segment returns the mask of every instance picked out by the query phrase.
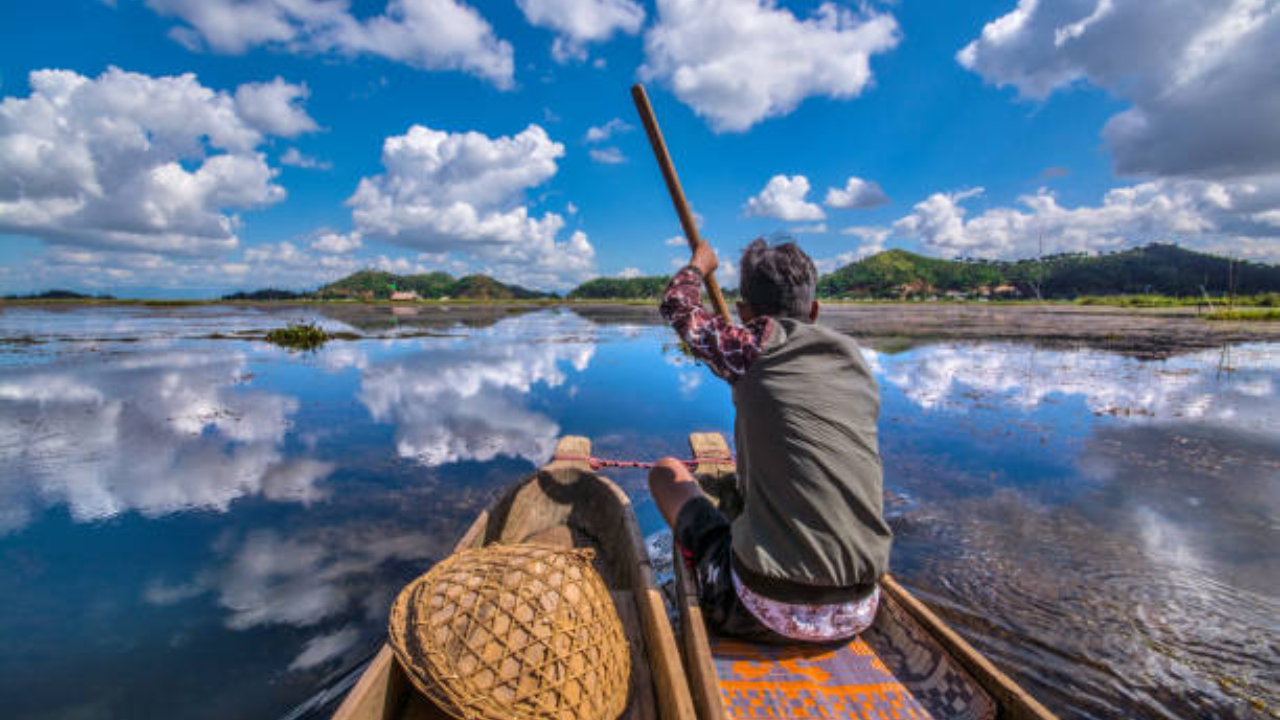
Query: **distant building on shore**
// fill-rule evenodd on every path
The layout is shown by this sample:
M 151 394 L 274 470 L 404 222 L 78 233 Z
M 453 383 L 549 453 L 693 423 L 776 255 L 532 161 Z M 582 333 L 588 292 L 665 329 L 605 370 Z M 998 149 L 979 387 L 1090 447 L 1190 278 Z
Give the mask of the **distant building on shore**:
M 422 299 L 416 291 L 395 291 L 390 294 L 390 301 L 417 301 Z

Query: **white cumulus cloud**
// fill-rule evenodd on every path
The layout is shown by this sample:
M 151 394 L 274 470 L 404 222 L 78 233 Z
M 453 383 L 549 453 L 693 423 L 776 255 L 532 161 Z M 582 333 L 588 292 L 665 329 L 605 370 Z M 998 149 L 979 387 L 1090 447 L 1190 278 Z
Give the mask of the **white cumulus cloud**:
M 594 270 L 594 250 L 583 232 L 575 231 L 564 241 L 556 239 L 565 226 L 564 217 L 550 211 L 537 218 L 529 212 L 525 192 L 550 180 L 557 173 L 557 160 L 564 155 L 564 146 L 551 140 L 542 128 L 534 124 L 515 136 L 492 138 L 477 132 L 447 133 L 415 124 L 405 135 L 387 138 L 382 152 L 384 174 L 364 178 L 349 201 L 357 231 L 366 237 L 384 240 L 428 252 L 459 252 L 489 266 L 494 273 L 545 287 L 562 287 L 582 280 Z
M 585 135 L 585 142 L 590 143 L 602 142 L 608 139 L 614 135 L 631 131 L 634 128 L 630 124 L 616 117 L 611 119 L 601 126 L 593 126 L 589 128 Z
M 324 232 L 311 243 L 311 248 L 322 253 L 341 254 L 352 252 L 362 247 L 362 239 L 358 233 L 346 233 Z
M 318 126 L 301 105 L 309 96 L 310 92 L 305 84 L 294 85 L 278 77 L 271 82 L 245 84 L 236 89 L 235 98 L 237 112 L 246 122 L 264 133 L 284 137 L 295 137 L 301 134 L 317 130 Z
M 820 4 L 811 16 L 801 20 L 773 0 L 657 0 L 657 22 L 645 33 L 646 60 L 640 71 L 642 78 L 663 81 L 683 101 L 709 122 L 715 131 L 744 131 L 764 119 L 788 114 L 808 97 L 850 98 L 859 95 L 872 80 L 869 56 L 890 50 L 899 42 L 898 26 L 892 15 L 870 12 L 856 13 L 831 1 Z
M 487 21 L 471 6 L 456 0 L 389 0 L 380 14 L 357 18 L 345 0 L 147 0 L 148 6 L 163 15 L 176 17 L 184 23 L 170 33 L 176 39 L 191 48 L 207 47 L 220 53 L 241 54 L 254 47 L 267 46 L 291 52 L 337 53 L 343 55 L 373 55 L 428 70 L 457 70 L 476 75 L 503 89 L 513 87 L 513 52 L 510 44 L 498 38 Z
M 192 74 L 158 78 L 111 68 L 95 79 L 65 70 L 43 70 L 30 73 L 31 94 L 27 98 L 7 97 L 0 101 L 0 231 L 35 236 L 54 243 L 118 250 L 197 254 L 229 250 L 238 244 L 239 217 L 229 211 L 266 206 L 286 196 L 258 148 L 267 133 L 302 133 L 309 118 L 296 103 L 298 87 L 281 82 L 242 86 L 235 96 L 203 87 Z
M 1093 84 L 1130 103 L 1131 107 L 1110 119 L 1102 131 L 1119 173 L 1227 179 L 1280 171 L 1280 64 L 1276 48 L 1280 46 L 1280 4 L 1263 0 L 1021 0 L 1015 9 L 987 24 L 980 36 L 958 52 L 957 61 L 995 85 L 1015 87 L 1024 97 L 1041 99 L 1078 81 Z
M 593 161 L 603 164 L 621 164 L 625 162 L 626 158 L 619 148 L 610 146 L 590 149 L 589 155 Z
M 791 221 L 822 220 L 826 215 L 817 204 L 807 201 L 806 197 L 810 189 L 810 183 L 804 175 L 787 176 L 782 174 L 773 176 L 758 194 L 748 199 L 745 211 L 750 215 Z
M 847 251 L 832 257 L 819 259 L 815 261 L 816 268 L 820 275 L 830 273 L 861 258 L 858 252 L 854 251 Z
M 963 202 L 984 192 L 982 187 L 955 193 L 936 193 L 915 205 L 911 213 L 892 224 L 895 234 L 919 238 L 926 248 L 945 256 L 1004 257 L 1028 257 L 1036 254 L 1042 237 L 1046 253 L 1115 249 L 1155 241 L 1174 241 L 1190 247 L 1219 252 L 1247 246 L 1253 259 L 1280 261 L 1280 230 L 1252 220 L 1261 207 L 1280 207 L 1280 183 L 1221 183 L 1189 181 L 1157 181 L 1112 189 L 1106 193 L 1099 205 L 1070 208 L 1060 205 L 1054 195 L 1045 189 L 1019 198 L 1020 207 L 994 207 L 970 218 Z
M 850 176 L 843 188 L 829 188 L 823 203 L 829 207 L 843 209 L 865 209 L 887 204 L 890 200 L 877 183 L 865 180 L 855 176 Z
M 572 60 L 585 60 L 587 56 L 586 44 L 605 41 L 616 33 L 635 34 L 640 30 L 645 18 L 645 12 L 642 6 L 632 0 L 517 0 L 517 4 L 531 24 L 551 29 L 558 34 L 552 48 L 553 58 L 562 63 Z
M 856 249 L 840 253 L 833 257 L 818 259 L 815 264 L 820 274 L 829 273 L 856 261 L 885 250 L 885 242 L 892 232 L 888 227 L 872 226 L 852 226 L 840 230 L 841 234 L 850 235 L 862 240 Z
M 303 153 L 294 147 L 289 147 L 280 157 L 279 162 L 283 165 L 307 169 L 327 170 L 332 169 L 332 163 Z
M 839 231 L 843 234 L 854 236 L 859 238 L 866 242 L 883 244 L 891 234 L 891 229 L 883 226 L 850 226 Z

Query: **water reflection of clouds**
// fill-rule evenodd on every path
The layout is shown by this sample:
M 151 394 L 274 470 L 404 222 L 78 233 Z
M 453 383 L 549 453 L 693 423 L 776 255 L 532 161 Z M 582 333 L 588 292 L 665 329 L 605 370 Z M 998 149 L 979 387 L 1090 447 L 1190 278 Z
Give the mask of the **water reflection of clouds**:
M 25 527 L 37 509 L 64 503 L 77 521 L 104 519 L 133 510 L 152 517 L 192 508 L 226 509 L 234 499 L 257 494 L 275 500 L 306 502 L 323 496 L 316 483 L 331 471 L 331 465 L 306 458 L 286 458 L 280 448 L 298 401 L 278 394 L 237 388 L 247 378 L 247 360 L 242 353 L 159 352 L 137 353 L 115 359 L 10 369 L 0 381 L 0 533 Z
M 489 461 L 498 456 L 521 457 L 537 464 L 551 455 L 560 425 L 549 416 L 528 408 L 526 398 L 535 386 L 558 387 L 567 382 L 566 366 L 579 373 L 586 370 L 595 352 L 594 325 L 573 315 L 539 316 L 507 320 L 461 340 L 419 340 L 420 352 L 372 360 L 363 366 L 352 360 L 343 361 L 362 368 L 360 398 L 375 421 L 395 424 L 397 454 L 431 467 L 464 460 Z
M 276 625 L 311 628 L 333 621 L 350 621 L 352 612 L 381 622 L 398 586 L 388 569 L 398 563 L 426 566 L 428 559 L 439 554 L 446 543 L 437 537 L 419 532 L 408 532 L 391 527 L 357 525 L 308 531 L 287 537 L 271 530 L 253 532 L 244 537 L 224 536 L 215 546 L 218 564 L 198 573 L 191 581 L 175 585 L 158 580 L 145 589 L 144 599 L 155 606 L 170 605 L 210 593 L 227 613 L 223 623 L 230 629 L 240 631 Z M 320 633 L 307 641 L 289 669 L 316 667 L 350 649 L 361 637 L 356 627 L 349 622 L 336 629 L 321 628 Z
M 685 400 L 692 399 L 702 384 L 704 375 L 707 371 L 703 368 L 698 366 L 697 362 L 674 349 L 670 351 L 664 351 L 663 356 L 664 364 L 676 368 L 676 378 L 681 397 Z
M 1079 396 L 1092 412 L 1127 418 L 1165 420 L 1182 419 L 1212 422 L 1273 434 L 1280 432 L 1274 410 L 1278 397 L 1275 375 L 1280 364 L 1280 352 L 1272 346 L 1248 346 L 1231 354 L 1229 372 L 1222 369 L 1224 355 L 1218 350 L 1179 356 L 1162 362 L 1143 361 L 1121 355 L 1089 350 L 1057 351 L 1002 344 L 945 344 L 896 355 L 865 351 L 871 366 L 883 383 L 898 388 L 908 399 L 925 410 L 967 406 L 984 394 L 1029 411 L 1053 396 Z

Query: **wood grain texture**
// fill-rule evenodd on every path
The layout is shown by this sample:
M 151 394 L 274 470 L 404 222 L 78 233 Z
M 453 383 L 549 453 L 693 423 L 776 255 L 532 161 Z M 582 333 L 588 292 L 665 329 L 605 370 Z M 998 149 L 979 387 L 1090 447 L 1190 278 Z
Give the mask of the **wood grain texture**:
M 587 438 L 579 436 L 566 436 L 561 438 L 557 442 L 552 461 L 542 468 L 546 470 L 574 469 L 591 472 L 589 461 L 591 453 L 591 441 Z
M 686 667 L 688 671 L 689 687 L 699 720 L 725 720 L 726 716 L 722 703 L 718 677 L 711 654 L 709 638 L 698 600 L 696 584 L 682 558 L 676 557 L 673 561 L 677 586 L 677 598 Z
M 336 720 L 391 720 L 399 717 L 407 696 L 408 682 L 402 673 L 390 647 L 384 644 L 332 717 Z
M 640 116 L 687 240 L 691 251 L 695 250 L 704 242 L 700 236 L 697 222 L 686 199 L 672 160 L 646 92 L 642 84 L 635 84 L 631 91 L 635 105 Z M 712 272 L 704 276 L 704 285 L 719 315 L 727 322 L 732 323 L 733 321 L 717 280 Z
M 880 581 L 881 591 L 895 601 L 933 637 L 959 665 L 963 667 L 984 690 L 993 697 L 1000 706 L 1000 720 L 1057 720 L 1057 717 L 998 668 L 947 625 L 921 601 L 916 598 L 887 573 Z
M 457 544 L 455 551 L 496 542 L 510 543 L 531 542 L 564 547 L 590 547 L 596 551 L 595 565 L 605 580 L 629 640 L 633 662 L 629 704 L 621 717 L 631 720 L 695 720 L 696 716 L 679 650 L 658 590 L 643 538 L 628 497 L 615 483 L 589 469 L 590 442 L 586 437 L 561 437 L 556 450 L 557 458 L 531 476 L 507 489 L 494 503 L 475 520 Z M 334 720 L 390 720 L 394 718 L 431 719 L 444 716 L 419 693 L 413 690 L 390 649 L 385 646 L 334 715 Z
M 694 474 L 712 476 L 720 476 L 736 473 L 736 467 L 726 440 L 720 433 L 690 433 L 689 438 L 689 445 L 698 463 Z
M 632 642 L 629 647 L 631 655 L 631 698 L 620 720 L 647 720 L 656 716 L 654 693 L 654 684 L 651 674 L 645 644 Z M 612 590 L 614 602 L 628 637 L 635 637 L 643 632 L 641 619 L 639 615 L 632 591 Z

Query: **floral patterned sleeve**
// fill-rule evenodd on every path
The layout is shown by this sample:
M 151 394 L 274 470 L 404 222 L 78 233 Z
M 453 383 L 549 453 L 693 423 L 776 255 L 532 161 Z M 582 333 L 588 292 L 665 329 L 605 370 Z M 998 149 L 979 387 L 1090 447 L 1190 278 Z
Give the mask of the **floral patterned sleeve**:
M 762 350 L 771 329 L 772 320 L 766 316 L 755 318 L 743 326 L 736 326 L 702 307 L 702 278 L 699 271 L 688 265 L 673 277 L 665 293 L 660 308 L 663 317 L 669 322 L 696 357 L 705 362 L 713 372 L 730 383 L 735 382 L 744 375 Z

